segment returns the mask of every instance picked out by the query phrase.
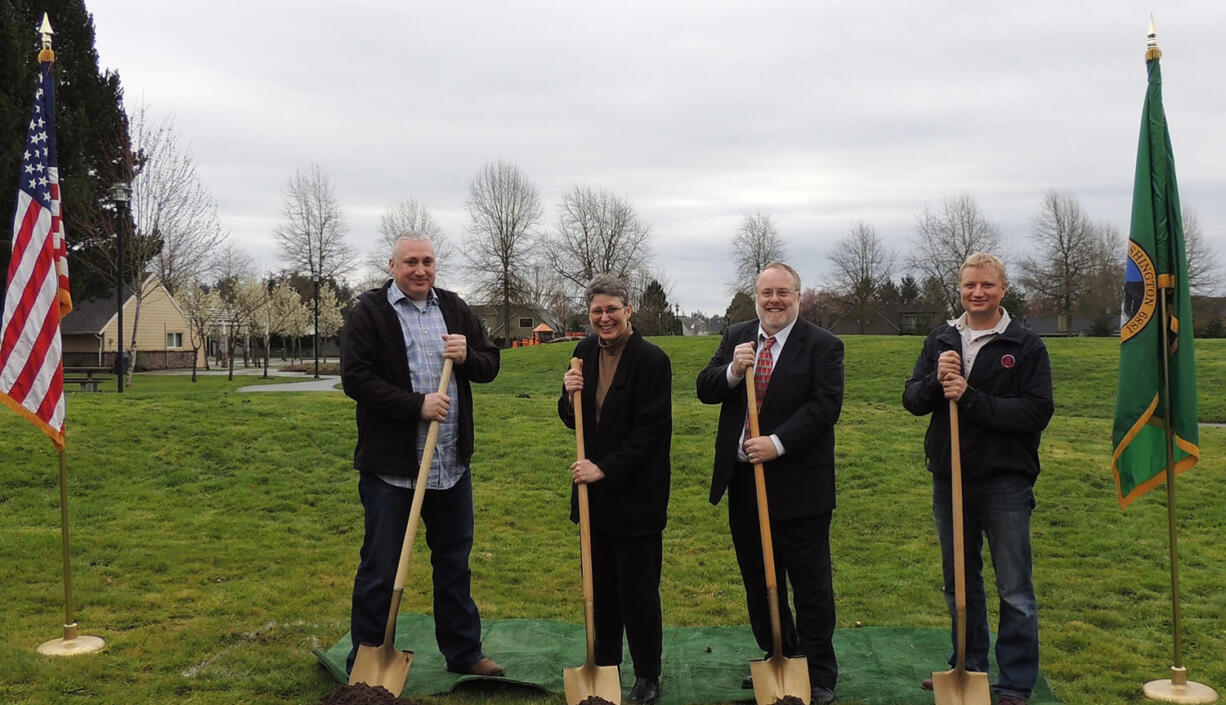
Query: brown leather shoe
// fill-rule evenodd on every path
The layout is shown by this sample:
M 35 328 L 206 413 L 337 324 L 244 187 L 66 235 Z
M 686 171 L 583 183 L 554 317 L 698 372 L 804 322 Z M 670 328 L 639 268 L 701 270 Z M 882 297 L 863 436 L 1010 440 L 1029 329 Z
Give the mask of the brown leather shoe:
M 465 673 L 472 675 L 491 677 L 503 676 L 506 670 L 488 657 L 484 657 L 467 668 Z
M 933 683 L 933 679 L 930 677 L 922 680 L 921 685 L 922 690 L 932 691 L 934 688 Z

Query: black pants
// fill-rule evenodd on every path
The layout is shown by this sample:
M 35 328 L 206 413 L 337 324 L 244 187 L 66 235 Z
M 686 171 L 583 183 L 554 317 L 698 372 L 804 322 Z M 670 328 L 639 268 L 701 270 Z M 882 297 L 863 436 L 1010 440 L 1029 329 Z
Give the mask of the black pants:
M 433 606 L 436 640 L 449 670 L 463 671 L 482 658 L 480 617 L 470 592 L 471 573 L 468 563 L 473 541 L 473 511 L 471 474 L 467 473 L 453 487 L 446 490 L 426 490 L 422 511 L 433 574 Z M 389 485 L 374 474 L 362 472 L 358 489 L 365 509 L 365 537 L 361 551 L 361 559 L 354 582 L 351 617 L 351 633 L 354 645 L 348 657 L 347 666 L 351 670 L 359 644 L 382 645 L 399 558 L 411 507 L 413 490 Z M 406 583 L 414 580 L 411 567 Z
M 807 658 L 811 684 L 833 690 L 837 679 L 837 662 L 832 643 L 835 620 L 835 611 L 829 539 L 832 512 L 786 520 L 771 520 L 771 531 L 779 599 L 782 645 L 784 656 L 803 656 Z M 752 466 L 738 462 L 729 490 L 729 526 L 746 593 L 748 614 L 756 641 L 766 655 L 773 650 L 773 642 Z M 788 586 L 790 582 L 796 617 L 788 605 Z
M 595 624 L 595 655 L 597 666 L 620 665 L 622 658 L 622 634 L 624 629 L 636 677 L 658 679 L 661 673 L 662 615 L 659 588 L 662 564 L 662 533 L 639 536 L 625 536 L 592 531 L 592 554 Z

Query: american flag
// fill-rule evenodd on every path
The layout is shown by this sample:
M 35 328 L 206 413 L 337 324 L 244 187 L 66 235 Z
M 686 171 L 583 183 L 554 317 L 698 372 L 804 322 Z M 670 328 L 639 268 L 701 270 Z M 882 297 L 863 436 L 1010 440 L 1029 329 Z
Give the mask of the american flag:
M 65 402 L 63 389 L 60 321 L 71 309 L 65 242 L 61 216 L 54 119 L 54 79 L 51 61 L 41 63 L 21 169 L 13 227 L 12 249 L 0 335 L 0 401 L 42 429 L 59 449 L 64 449 Z

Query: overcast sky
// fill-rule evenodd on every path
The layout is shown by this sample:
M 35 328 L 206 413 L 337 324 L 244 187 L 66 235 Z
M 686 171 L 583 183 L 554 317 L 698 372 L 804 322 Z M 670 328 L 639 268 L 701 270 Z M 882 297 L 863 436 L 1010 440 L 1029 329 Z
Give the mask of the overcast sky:
M 1226 252 L 1226 2 L 1053 2 L 725 2 L 720 0 L 448 2 L 174 1 L 86 0 L 95 22 L 100 63 L 120 73 L 130 110 L 144 100 L 156 116 L 172 115 L 235 242 L 268 270 L 281 267 L 270 233 L 279 222 L 285 184 L 295 170 L 316 162 L 332 174 L 358 250 L 373 250 L 379 216 L 405 196 L 422 202 L 456 243 L 464 236 L 467 185 L 484 161 L 511 160 L 538 188 L 546 211 L 542 226 L 553 228 L 559 196 L 575 183 L 604 188 L 629 199 L 653 231 L 654 261 L 684 311 L 724 312 L 733 271 L 729 241 L 744 216 L 758 210 L 773 216 L 806 285 L 819 285 L 829 272 L 829 250 L 858 220 L 870 224 L 901 256 L 913 237 L 917 211 L 966 192 L 1005 233 L 1009 254 L 1024 252 L 1042 192 L 1051 187 L 1073 193 L 1093 220 L 1111 223 L 1127 235 L 1140 113 L 1146 87 L 1144 34 L 1152 10 L 1163 52 L 1164 96 L 1183 204 L 1196 212 L 1211 244 Z

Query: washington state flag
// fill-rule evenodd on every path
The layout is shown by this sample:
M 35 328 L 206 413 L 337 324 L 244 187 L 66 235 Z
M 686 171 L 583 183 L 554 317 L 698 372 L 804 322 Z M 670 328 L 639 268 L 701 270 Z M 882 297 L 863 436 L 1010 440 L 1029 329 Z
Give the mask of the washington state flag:
M 1193 333 L 1183 228 L 1172 151 L 1162 103 L 1159 51 L 1154 46 L 1147 55 L 1148 88 L 1142 112 L 1124 290 L 1120 346 L 1119 380 L 1113 431 L 1113 468 L 1121 508 L 1165 481 L 1170 446 L 1176 474 L 1195 467 L 1200 455 Z M 1165 383 L 1164 367 L 1169 367 L 1169 386 Z

